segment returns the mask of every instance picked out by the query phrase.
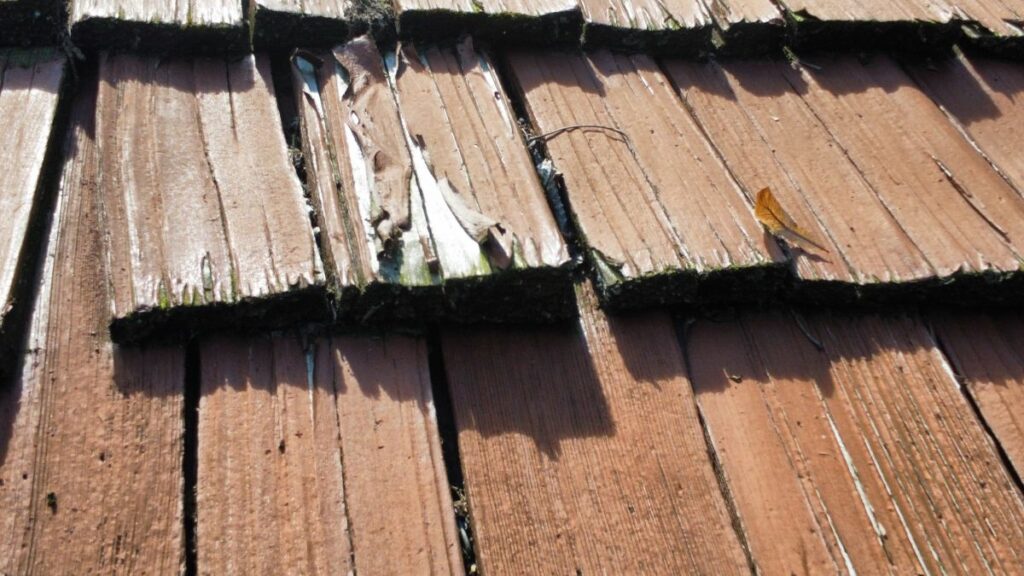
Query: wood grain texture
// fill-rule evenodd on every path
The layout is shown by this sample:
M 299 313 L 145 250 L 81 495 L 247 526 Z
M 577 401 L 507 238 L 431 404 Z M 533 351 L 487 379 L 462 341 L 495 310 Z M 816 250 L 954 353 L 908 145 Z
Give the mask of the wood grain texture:
M 253 308 L 289 300 L 303 314 L 302 297 L 321 303 L 324 279 L 302 189 L 289 161 L 272 90 L 267 58 L 250 55 L 231 62 L 208 59 L 163 61 L 127 55 L 102 56 L 97 116 L 102 198 L 109 238 L 116 337 L 133 338 L 165 326 L 184 331 L 218 319 L 211 313 L 218 304 L 223 317 L 240 304 Z M 252 315 L 255 323 L 275 322 L 275 317 Z
M 823 62 L 821 71 L 794 71 L 785 63 L 735 61 L 724 65 L 669 61 L 664 65 L 678 90 L 733 174 L 746 187 L 769 186 L 795 220 L 826 241 L 830 253 L 820 255 L 793 250 L 800 279 L 835 286 L 838 281 L 882 290 L 939 277 L 985 272 L 1014 272 L 1019 268 L 1021 198 L 892 61 L 881 57 L 865 65 L 844 57 Z
M 201 345 L 202 387 L 199 416 L 199 456 L 197 545 L 200 574 L 248 573 L 299 574 L 463 574 L 450 495 L 437 432 L 424 342 L 413 338 L 336 337 L 303 344 L 294 336 L 253 337 L 247 338 L 225 336 L 209 339 Z
M 605 318 L 589 289 L 581 289 L 580 325 L 555 328 L 447 330 L 441 337 L 481 572 L 489 574 L 614 574 L 748 573 L 747 563 L 716 481 L 685 374 L 686 367 L 668 314 Z
M 940 342 L 965 390 L 972 398 L 986 424 L 1020 476 L 1024 473 L 1024 352 L 1024 319 L 1019 312 L 1002 312 L 998 314 L 980 314 L 947 311 L 930 314 L 930 319 Z
M 0 355 L 12 355 L 20 337 L 20 320 L 28 311 L 27 290 L 31 275 L 29 267 L 35 260 L 32 256 L 39 253 L 39 247 L 32 244 L 32 229 L 39 229 L 45 215 L 41 213 L 45 192 L 43 184 L 46 169 L 44 165 L 54 126 L 58 100 L 64 72 L 65 58 L 56 52 L 0 51 L 0 125 L 4 126 L 0 139 L 0 177 L 0 214 L 6 215 L 0 220 Z M 14 368 L 0 366 L 0 375 L 8 373 Z
M 534 167 L 489 59 L 465 41 L 456 48 L 425 47 L 421 53 L 409 45 L 383 59 L 367 36 L 322 55 L 302 53 L 292 63 L 302 125 L 307 172 L 328 267 L 343 299 L 353 299 L 357 316 L 376 315 L 447 315 L 462 319 L 534 319 L 567 314 L 570 259 Z
M 1019 193 L 1024 193 L 1024 159 L 1013 153 L 1014 138 L 1020 126 L 1024 125 L 1024 104 L 1019 99 L 1024 90 L 1024 68 L 1013 62 L 981 57 L 966 58 L 962 53 L 955 57 L 937 62 L 931 67 L 909 64 L 904 67 L 927 95 L 941 107 L 962 134 L 991 162 Z M 993 210 L 1000 211 L 1002 207 L 998 205 Z
M 102 239 L 102 225 L 92 124 L 96 79 L 87 80 L 73 112 L 73 127 L 65 151 L 66 161 L 21 376 L 0 392 L 0 572 L 15 574 L 164 574 L 181 572 L 184 565 L 182 471 L 184 351 L 169 345 L 124 350 L 110 343 L 107 331 L 110 295 Z
M 79 46 L 102 49 L 118 49 L 184 52 L 202 52 L 222 55 L 225 50 L 244 50 L 248 48 L 248 37 L 242 3 L 237 0 L 69 0 L 67 21 L 73 41 Z
M 686 337 L 697 400 L 758 569 L 771 573 L 861 573 L 968 572 L 1014 573 L 1020 564 L 1024 501 L 956 383 L 944 358 L 923 324 L 916 319 L 818 315 L 804 319 L 759 313 L 721 324 L 700 321 Z
M 627 56 L 599 50 L 588 57 L 564 54 L 517 51 L 508 54 L 513 77 L 525 96 L 528 111 L 557 170 L 562 174 L 574 219 L 598 272 L 602 297 L 614 303 L 694 300 L 697 279 L 714 273 L 759 274 L 775 267 L 783 259 L 774 241 L 765 234 L 753 215 L 753 198 L 733 178 L 653 60 L 645 56 Z M 668 290 L 660 284 L 675 281 L 676 286 Z

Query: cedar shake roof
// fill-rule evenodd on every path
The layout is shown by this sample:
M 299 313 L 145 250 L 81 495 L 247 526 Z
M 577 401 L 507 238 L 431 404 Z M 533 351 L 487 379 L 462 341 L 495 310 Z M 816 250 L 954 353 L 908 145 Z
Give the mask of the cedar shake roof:
M 1024 128 L 1024 4 L 1017 0 L 543 0 L 316 0 L 192 0 L 188 2 L 0 0 L 0 574 L 115 573 L 180 574 L 1017 574 L 1024 565 L 1024 162 L 1018 136 Z

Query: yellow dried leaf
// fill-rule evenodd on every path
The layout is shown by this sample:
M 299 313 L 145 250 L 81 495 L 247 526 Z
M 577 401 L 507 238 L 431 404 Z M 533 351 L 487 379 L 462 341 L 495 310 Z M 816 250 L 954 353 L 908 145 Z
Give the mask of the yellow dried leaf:
M 765 187 L 759 191 L 756 197 L 755 214 L 760 222 L 772 235 L 797 245 L 805 251 L 809 251 L 813 248 L 821 251 L 828 252 L 823 243 L 816 239 L 814 235 L 796 223 L 782 207 L 769 188 Z

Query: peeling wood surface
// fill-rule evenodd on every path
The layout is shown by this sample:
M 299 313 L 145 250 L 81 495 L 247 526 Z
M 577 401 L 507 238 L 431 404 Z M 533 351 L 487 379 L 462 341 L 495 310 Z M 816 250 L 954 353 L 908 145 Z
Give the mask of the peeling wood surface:
M 182 572 L 184 561 L 182 492 L 182 395 L 184 379 L 184 350 L 176 347 L 117 348 L 108 338 L 109 298 L 97 184 L 99 165 L 95 162 L 92 119 L 95 96 L 84 90 L 75 108 L 62 184 L 46 253 L 46 259 L 21 376 L 0 392 L 0 572 L 26 574 L 96 573 L 111 574 L 161 574 Z
M 45 191 L 40 188 L 44 174 L 44 162 L 51 137 L 65 65 L 64 57 L 55 52 L 41 53 L 18 51 L 0 51 L 0 124 L 3 128 L 0 140 L 0 212 L 3 216 L 0 220 L 0 354 L 9 354 L 19 336 L 11 322 L 15 321 L 14 307 L 26 308 L 27 304 L 18 292 L 19 284 L 29 280 L 32 274 L 26 267 L 37 247 L 28 245 L 31 228 L 37 227 L 44 216 L 39 209 Z M 8 373 L 11 368 L 0 367 L 0 373 Z
M 1018 312 L 1007 311 L 994 314 L 979 314 L 947 311 L 930 314 L 938 340 L 949 357 L 954 370 L 977 407 L 981 416 L 1017 472 L 1018 477 L 1024 475 L 1024 317 Z
M 930 66 L 906 65 L 908 72 L 929 96 L 946 112 L 962 134 L 988 158 L 1020 194 L 1024 194 L 1024 157 L 1014 152 L 1020 127 L 1024 125 L 1024 103 L 1020 102 L 1024 90 L 1024 68 L 1019 63 L 982 57 L 967 58 L 961 54 L 955 57 L 937 62 Z
M 423 340 L 405 337 L 339 337 L 312 342 L 306 351 L 297 337 L 285 336 L 241 338 L 224 336 L 205 341 L 200 351 L 202 369 L 199 420 L 199 458 L 197 544 L 199 573 L 408 574 L 463 574 L 448 484 L 440 449 Z
M 140 317 L 151 324 L 173 315 L 185 316 L 192 307 L 271 300 L 292 293 L 308 292 L 323 284 L 323 275 L 301 186 L 288 158 L 270 80 L 269 64 L 264 56 L 248 56 L 228 62 L 210 59 L 170 60 L 119 55 L 101 57 L 97 114 L 102 200 L 109 236 L 115 321 L 131 322 Z
M 699 322 L 688 334 L 687 343 L 697 400 L 757 566 L 767 573 L 859 572 L 864 573 L 1015 572 L 1021 561 L 1024 508 L 1020 493 L 953 378 L 949 366 L 922 323 L 916 319 L 857 316 L 796 318 L 770 314 L 745 316 L 725 323 Z
M 805 280 L 853 282 L 864 285 L 906 282 L 980 271 L 1016 271 L 1019 267 L 1024 209 L 1021 196 L 1011 188 L 902 71 L 890 60 L 879 56 L 866 66 L 848 57 L 821 58 L 819 70 L 794 71 L 787 63 L 731 62 L 724 65 L 666 61 L 665 68 L 729 168 L 745 187 L 770 186 L 792 217 L 825 240 L 830 253 L 822 255 L 795 251 L 798 275 Z
M 509 284 L 508 297 L 522 296 L 517 279 L 536 271 L 565 279 L 537 279 L 537 284 L 568 284 L 568 254 L 529 155 L 490 61 L 467 41 L 454 48 L 425 47 L 421 53 L 409 45 L 383 59 L 367 36 L 323 54 L 300 53 L 293 61 L 293 74 L 302 122 L 307 174 L 325 249 L 325 260 L 342 294 L 363 292 L 367 303 L 389 290 L 433 288 L 440 300 L 440 284 L 461 280 Z M 500 307 L 490 312 L 501 315 Z
M 754 218 L 752 197 L 731 176 L 655 62 L 648 57 L 619 55 L 599 50 L 587 57 L 555 53 L 515 52 L 508 54 L 512 72 L 524 95 L 531 116 L 558 171 L 563 175 L 574 217 L 599 270 L 605 290 L 623 290 L 615 284 L 634 285 L 639 292 L 650 278 L 661 276 L 686 276 L 691 278 L 716 271 L 766 267 L 782 260 L 780 251 Z M 684 299 L 693 295 L 678 293 L 669 298 Z
M 589 289 L 581 289 L 580 327 L 499 330 L 490 328 L 444 332 L 442 342 L 481 571 L 488 574 L 697 573 L 748 573 L 748 567 L 709 460 L 671 320 L 665 313 L 606 319 Z

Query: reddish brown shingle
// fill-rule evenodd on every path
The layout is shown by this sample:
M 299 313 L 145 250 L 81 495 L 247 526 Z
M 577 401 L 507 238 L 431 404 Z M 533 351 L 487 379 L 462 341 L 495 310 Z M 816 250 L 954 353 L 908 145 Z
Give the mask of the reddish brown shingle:
M 410 574 L 463 574 L 447 479 L 440 451 L 424 341 L 407 337 L 339 337 L 311 342 L 305 351 L 297 337 L 280 336 L 269 338 L 217 337 L 201 345 L 202 379 L 199 418 L 199 453 L 197 545 L 199 573 Z
M 909 73 L 928 95 L 947 113 L 958 128 L 997 168 L 1009 181 L 1019 194 L 1024 192 L 1024 155 L 1019 154 L 1016 146 L 1019 132 L 1024 123 L 1024 103 L 1020 102 L 1019 96 L 1024 90 L 1024 67 L 1014 62 L 978 57 L 969 59 L 961 54 L 955 57 L 926 65 L 907 65 Z M 1011 203 L 1007 201 L 994 206 L 993 210 L 998 212 Z
M 74 573 L 178 573 L 184 564 L 182 481 L 184 350 L 160 345 L 126 350 L 111 344 L 107 331 L 110 294 L 102 242 L 103 222 L 100 212 L 92 124 L 95 97 L 86 91 L 76 102 L 63 177 L 21 377 L 0 391 L 0 572 L 51 574 Z
M 565 180 L 569 204 L 598 273 L 604 298 L 620 304 L 694 299 L 696 278 L 728 270 L 771 269 L 781 263 L 781 253 L 754 218 L 749 192 L 737 185 L 652 58 L 599 51 L 588 57 L 558 53 L 514 52 L 508 55 L 515 80 L 523 91 L 530 114 L 554 164 Z M 670 289 L 658 285 L 662 282 L 675 285 Z
M 819 71 L 806 67 L 797 72 L 784 62 L 731 62 L 724 65 L 668 61 L 665 66 L 677 87 L 734 176 L 748 189 L 769 185 L 795 219 L 825 240 L 830 252 L 822 255 L 795 251 L 798 277 L 808 281 L 845 282 L 867 286 L 909 282 L 964 273 L 1017 271 L 1024 237 L 1024 199 L 1002 179 L 891 59 L 879 57 L 864 65 L 849 57 L 821 58 Z
M 817 315 L 804 320 L 773 315 L 748 315 L 725 324 L 702 322 L 690 332 L 687 344 L 698 401 L 749 542 L 755 564 L 769 572 L 857 571 L 862 573 L 932 571 L 1012 573 L 1022 560 L 1024 501 L 953 378 L 946 361 L 924 326 L 916 319 Z
M 1003 311 L 996 313 L 945 312 L 933 314 L 932 319 L 937 335 L 963 384 L 977 406 L 983 419 L 1008 457 L 1019 475 L 1024 474 L 1024 317 L 1018 312 Z
M 491 328 L 444 332 L 442 342 L 481 570 L 487 574 L 612 573 L 622 574 L 747 573 L 747 564 L 714 475 L 685 373 L 686 368 L 669 316 L 659 313 L 627 318 L 609 318 L 599 311 L 589 289 L 582 290 L 580 327 L 502 330 Z

